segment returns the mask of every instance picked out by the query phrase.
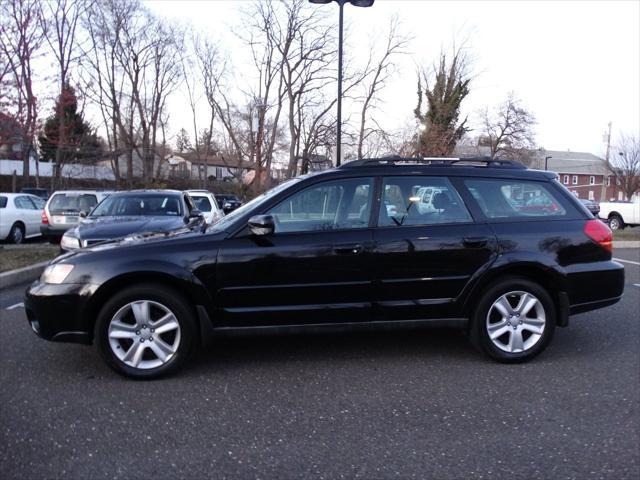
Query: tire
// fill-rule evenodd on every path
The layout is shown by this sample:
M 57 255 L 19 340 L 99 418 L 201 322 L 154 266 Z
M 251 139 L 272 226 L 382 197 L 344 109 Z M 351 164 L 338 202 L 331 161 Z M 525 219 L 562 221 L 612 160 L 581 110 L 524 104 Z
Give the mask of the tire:
M 187 301 L 175 290 L 159 285 L 150 284 L 128 287 L 111 298 L 102 308 L 98 316 L 95 329 L 95 338 L 101 356 L 110 367 L 120 374 L 137 379 L 150 379 L 164 376 L 176 371 L 189 357 L 196 342 L 197 335 L 195 316 Z M 158 323 L 161 317 L 165 323 Z
M 621 217 L 616 214 L 614 214 L 609 216 L 609 227 L 613 230 L 623 229 L 625 228 L 625 224 Z
M 10 243 L 17 244 L 22 244 L 25 238 L 25 231 L 24 226 L 16 222 L 11 228 L 7 239 Z
M 483 293 L 478 303 L 470 325 L 470 339 L 475 346 L 495 360 L 505 363 L 517 363 L 530 360 L 544 350 L 552 338 L 556 324 L 556 309 L 549 293 L 537 283 L 521 277 L 506 277 L 491 284 Z M 490 335 L 489 330 L 493 332 L 493 340 Z M 510 305 L 505 305 L 504 300 Z

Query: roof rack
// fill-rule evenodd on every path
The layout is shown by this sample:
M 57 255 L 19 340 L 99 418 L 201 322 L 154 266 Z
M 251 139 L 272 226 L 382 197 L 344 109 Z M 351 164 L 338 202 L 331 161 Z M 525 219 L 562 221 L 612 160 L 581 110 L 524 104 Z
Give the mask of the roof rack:
M 440 166 L 470 166 L 491 167 L 521 169 L 526 169 L 526 167 L 517 161 L 510 160 L 492 159 L 489 157 L 480 157 L 476 156 L 464 157 L 412 157 L 388 156 L 379 158 L 357 160 L 345 163 L 339 168 L 351 168 L 369 166 L 409 165 Z

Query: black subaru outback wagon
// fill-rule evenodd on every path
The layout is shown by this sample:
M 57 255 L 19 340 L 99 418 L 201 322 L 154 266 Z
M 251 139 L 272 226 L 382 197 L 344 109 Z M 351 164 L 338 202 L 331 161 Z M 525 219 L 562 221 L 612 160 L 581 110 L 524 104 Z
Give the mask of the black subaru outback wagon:
M 81 249 L 55 259 L 27 291 L 25 304 L 29 321 L 35 333 L 48 340 L 97 344 L 105 361 L 118 372 L 134 377 L 156 377 L 178 368 L 198 343 L 208 343 L 214 336 L 232 332 L 385 326 L 448 325 L 465 328 L 473 344 L 499 362 L 520 362 L 534 357 L 548 345 L 556 327 L 567 327 L 569 315 L 612 305 L 623 296 L 624 268 L 612 260 L 612 235 L 608 227 L 596 218 L 557 181 L 554 173 L 529 170 L 514 161 L 385 158 L 352 162 L 333 170 L 288 181 L 258 197 L 203 231 L 182 231 L 134 236 Z

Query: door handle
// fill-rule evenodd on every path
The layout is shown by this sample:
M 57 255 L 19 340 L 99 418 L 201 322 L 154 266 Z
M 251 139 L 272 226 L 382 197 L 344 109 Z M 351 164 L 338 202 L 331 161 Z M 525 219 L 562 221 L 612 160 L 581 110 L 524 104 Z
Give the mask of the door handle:
M 362 245 L 357 244 L 353 245 L 348 245 L 336 247 L 335 246 L 334 251 L 336 254 L 345 255 L 351 255 L 360 253 L 364 250 L 363 249 Z
M 464 237 L 463 240 L 463 245 L 469 247 L 482 247 L 486 245 L 488 240 L 488 238 L 484 237 Z

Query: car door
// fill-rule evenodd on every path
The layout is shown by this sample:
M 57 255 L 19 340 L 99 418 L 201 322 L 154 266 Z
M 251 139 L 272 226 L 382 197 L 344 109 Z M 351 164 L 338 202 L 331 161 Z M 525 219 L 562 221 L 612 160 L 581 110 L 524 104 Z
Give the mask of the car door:
M 46 202 L 41 198 L 34 195 L 29 195 L 28 197 L 31 203 L 31 206 L 29 210 L 29 214 L 31 226 L 31 232 L 27 235 L 39 235 L 43 209 Z
M 35 219 L 36 208 L 27 195 L 15 196 L 14 203 L 17 210 L 18 218 L 22 221 L 25 226 L 25 238 L 36 234 L 35 233 L 39 231 L 39 222 L 40 218 Z
M 350 178 L 320 182 L 297 191 L 264 213 L 274 216 L 276 227 L 274 234 L 263 236 L 252 236 L 246 231 L 224 241 L 217 261 L 218 283 L 214 295 L 216 304 L 220 310 L 219 317 L 225 325 L 235 326 L 283 325 L 358 322 L 370 320 L 370 249 L 372 241 L 372 231 L 370 227 L 374 183 L 372 178 Z
M 495 238 L 490 228 L 484 224 L 475 223 L 467 207 L 449 179 L 445 177 L 427 176 L 390 176 L 383 179 L 381 193 L 383 203 L 394 205 L 392 209 L 380 209 L 377 227 L 374 231 L 374 244 L 372 254 L 372 262 L 374 266 L 373 306 L 374 320 L 406 320 L 454 318 L 460 316 L 459 307 L 456 301 L 474 275 L 490 265 L 495 257 L 496 245 Z M 424 198 L 416 193 L 432 192 L 428 209 L 419 207 Z

